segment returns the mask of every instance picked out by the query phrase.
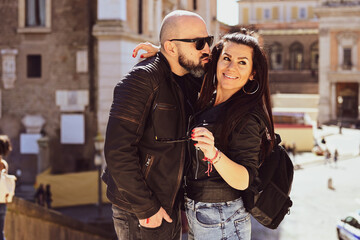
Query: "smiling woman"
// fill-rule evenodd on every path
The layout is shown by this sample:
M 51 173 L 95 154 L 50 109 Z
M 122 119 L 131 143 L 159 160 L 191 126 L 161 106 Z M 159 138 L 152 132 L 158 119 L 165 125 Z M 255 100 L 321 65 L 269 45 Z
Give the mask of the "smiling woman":
M 225 42 L 223 50 L 217 65 L 217 74 L 218 83 L 217 92 L 218 98 L 216 99 L 220 102 L 223 102 L 230 98 L 231 96 L 239 90 L 246 84 L 248 80 L 253 80 L 255 72 L 252 72 L 253 64 L 252 58 L 253 52 L 252 48 L 248 46 L 235 43 L 231 42 Z M 215 102 L 215 106 L 219 103 Z
M 244 207 L 243 197 L 246 196 L 243 190 L 247 189 L 254 181 L 258 171 L 259 164 L 272 147 L 274 141 L 274 137 L 268 78 L 268 68 L 266 55 L 259 45 L 255 33 L 243 28 L 239 32 L 225 35 L 213 49 L 210 58 L 198 103 L 198 112 L 194 115 L 190 124 L 192 131 L 191 138 L 195 146 L 193 148 L 190 143 L 191 161 L 189 169 L 186 173 L 185 200 L 186 212 L 189 224 L 189 239 L 234 239 L 251 240 L 251 228 L 250 215 Z

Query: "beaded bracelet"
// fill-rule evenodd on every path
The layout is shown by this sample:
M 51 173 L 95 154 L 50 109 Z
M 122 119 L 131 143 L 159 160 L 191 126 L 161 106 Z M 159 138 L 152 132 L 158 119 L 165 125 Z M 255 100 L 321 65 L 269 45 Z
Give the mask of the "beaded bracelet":
M 221 157 L 221 151 L 217 151 L 219 152 L 219 157 L 212 162 L 213 166 L 214 165 L 218 162 L 220 161 Z
M 205 156 L 202 160 L 207 162 L 208 164 L 208 168 L 206 172 L 208 176 L 210 176 L 210 172 L 212 172 L 212 168 L 213 168 L 212 166 L 218 162 L 221 158 L 221 153 L 216 147 L 215 150 L 216 148 L 216 153 L 214 157 L 211 159 L 210 159 L 206 157 Z M 218 157 L 219 155 L 219 159 Z

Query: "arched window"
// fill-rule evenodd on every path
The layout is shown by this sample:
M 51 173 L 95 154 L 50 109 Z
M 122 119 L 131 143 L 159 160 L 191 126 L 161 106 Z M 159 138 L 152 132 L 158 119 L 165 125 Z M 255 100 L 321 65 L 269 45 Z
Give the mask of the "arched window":
M 311 70 L 318 70 L 319 53 L 319 51 L 318 42 L 316 42 L 312 44 L 310 48 L 311 63 L 310 68 L 311 66 Z
M 290 47 L 290 69 L 293 70 L 302 70 L 303 66 L 304 56 L 303 45 L 298 42 L 294 42 Z
M 272 70 L 282 70 L 283 68 L 283 49 L 280 43 L 274 42 L 270 47 L 270 66 Z

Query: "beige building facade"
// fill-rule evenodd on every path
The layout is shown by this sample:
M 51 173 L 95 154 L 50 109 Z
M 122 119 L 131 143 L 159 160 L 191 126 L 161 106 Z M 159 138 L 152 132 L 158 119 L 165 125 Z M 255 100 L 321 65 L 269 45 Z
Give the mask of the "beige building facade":
M 268 53 L 270 69 L 269 75 L 272 93 L 296 93 L 317 94 L 318 82 L 318 20 L 314 14 L 314 10 L 318 4 L 318 0 L 287 0 L 283 1 L 267 0 L 242 0 L 238 2 L 239 8 L 239 25 L 251 26 L 258 30 L 263 40 L 264 47 Z
M 282 1 L 270 0 L 238 0 L 239 6 L 239 24 L 244 25 L 264 23 L 272 23 L 274 24 L 306 22 L 310 21 L 316 21 L 316 17 L 314 14 L 314 8 L 316 8 L 318 4 L 318 0 L 286 0 Z
M 328 1 L 322 3 L 321 7 L 317 8 L 315 13 L 319 18 L 319 39 L 320 52 L 319 75 L 319 92 L 320 96 L 319 109 L 319 121 L 322 123 L 334 120 L 345 122 L 350 124 L 359 123 L 360 83 L 360 1 Z
M 359 91 L 360 86 L 359 67 L 360 49 L 359 44 L 360 2 L 356 0 L 332 0 L 328 1 L 322 0 L 294 0 L 290 1 L 258 0 L 239 0 L 239 25 L 249 25 L 255 27 L 262 36 L 265 48 L 268 53 L 270 68 L 270 85 L 272 93 L 284 93 L 319 94 L 318 111 L 318 123 L 338 122 L 357 123 L 359 119 Z

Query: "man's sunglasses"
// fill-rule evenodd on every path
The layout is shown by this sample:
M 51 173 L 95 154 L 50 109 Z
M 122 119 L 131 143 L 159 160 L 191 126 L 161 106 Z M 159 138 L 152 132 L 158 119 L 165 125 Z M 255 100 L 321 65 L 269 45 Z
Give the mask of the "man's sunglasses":
M 190 135 L 189 137 L 190 127 L 190 123 L 192 116 L 189 117 L 189 118 L 187 134 L 186 135 L 188 136 L 185 136 L 178 138 L 173 139 L 169 138 L 158 138 L 155 134 L 155 141 L 165 143 L 172 143 L 187 142 L 191 140 L 192 139 Z M 204 127 L 209 125 L 208 123 L 204 122 L 202 122 L 192 128 L 200 127 Z
M 191 42 L 195 42 L 196 49 L 198 50 L 202 50 L 205 46 L 206 42 L 210 48 L 213 42 L 214 38 L 213 36 L 209 36 L 207 37 L 200 38 L 188 39 L 172 39 L 168 41 L 174 41 Z

